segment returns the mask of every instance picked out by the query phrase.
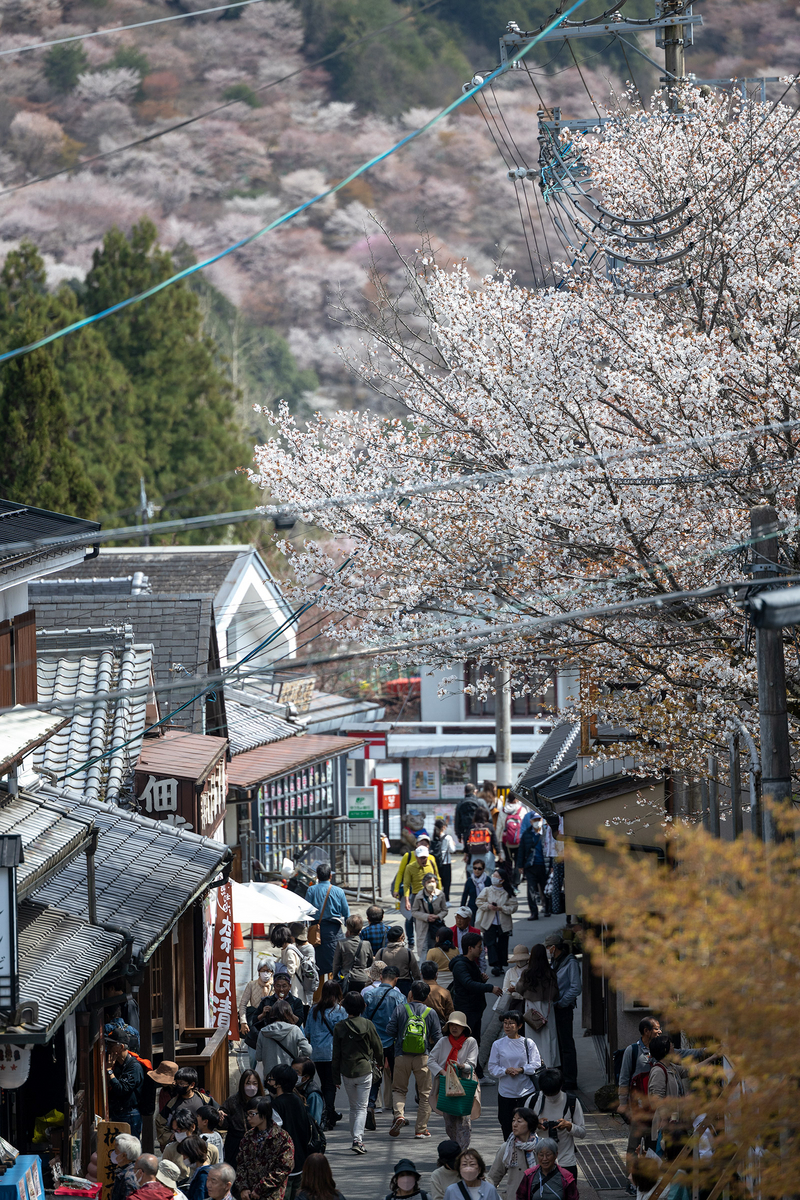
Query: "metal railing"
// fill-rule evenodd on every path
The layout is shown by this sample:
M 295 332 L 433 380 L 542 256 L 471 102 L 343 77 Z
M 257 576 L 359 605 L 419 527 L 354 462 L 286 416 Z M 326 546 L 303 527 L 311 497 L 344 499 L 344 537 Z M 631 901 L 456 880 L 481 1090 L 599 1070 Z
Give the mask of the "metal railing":
M 335 882 L 346 890 L 355 893 L 356 902 L 369 898 L 375 904 L 381 894 L 381 876 L 379 840 L 380 828 L 378 819 L 336 817 L 325 821 L 316 816 L 298 816 L 296 820 L 265 821 L 267 837 L 260 839 L 252 831 L 242 835 L 243 876 L 246 880 L 275 880 L 283 878 L 284 859 L 293 863 L 295 883 L 293 890 L 302 891 L 302 885 L 308 886 L 316 882 L 316 865 L 327 861 L 333 867 Z

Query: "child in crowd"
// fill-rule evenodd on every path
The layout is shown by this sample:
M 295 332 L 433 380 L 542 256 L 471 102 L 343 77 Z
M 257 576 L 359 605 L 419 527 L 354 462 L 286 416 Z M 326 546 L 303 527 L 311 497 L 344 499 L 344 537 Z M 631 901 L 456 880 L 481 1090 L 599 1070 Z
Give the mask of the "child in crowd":
M 411 1197 L 418 1197 L 422 1200 L 430 1200 L 429 1194 L 419 1187 L 420 1173 L 411 1159 L 402 1159 L 395 1165 L 393 1175 L 390 1182 L 390 1190 L 384 1200 L 406 1200 Z
M 437 1167 L 431 1175 L 431 1183 L 433 1200 L 443 1200 L 446 1189 L 452 1184 L 457 1184 L 459 1179 L 455 1164 L 461 1150 L 458 1142 L 451 1140 L 446 1140 L 439 1143 L 437 1150 L 438 1156 Z

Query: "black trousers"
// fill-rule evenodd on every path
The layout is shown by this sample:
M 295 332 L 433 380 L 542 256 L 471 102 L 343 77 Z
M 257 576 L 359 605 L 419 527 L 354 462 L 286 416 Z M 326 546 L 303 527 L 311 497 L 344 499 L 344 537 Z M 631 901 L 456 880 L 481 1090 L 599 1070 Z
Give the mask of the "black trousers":
M 377 1079 L 373 1079 L 368 1102 L 368 1107 L 372 1108 L 376 1107 L 378 1098 L 383 1080 L 382 1076 Z M 384 1059 L 389 1072 L 390 1077 L 393 1076 L 395 1053 L 394 1044 L 387 1048 L 384 1046 Z
M 500 926 L 492 924 L 484 932 L 484 940 L 486 948 L 489 967 L 506 967 L 508 960 L 508 948 L 510 936 L 510 932 L 503 932 Z
M 577 1059 L 573 1031 L 573 1024 L 574 1008 L 554 1006 L 557 1036 L 561 1060 L 561 1069 L 564 1081 L 564 1090 L 571 1091 L 577 1087 Z
M 331 1117 L 335 1110 L 336 1087 L 333 1081 L 332 1063 L 317 1061 L 315 1065 L 319 1077 L 324 1107 L 324 1115 Z
M 465 1008 L 463 1010 L 470 1028 L 471 1035 L 480 1045 L 480 1036 L 481 1024 L 484 1010 L 473 1010 Z
M 497 1109 L 499 1121 L 505 1141 L 511 1135 L 513 1114 L 516 1109 L 530 1106 L 536 1092 L 532 1092 L 526 1097 L 504 1097 L 498 1092 Z
M 531 920 L 537 920 L 539 916 L 537 900 L 537 890 L 541 895 L 541 900 L 546 912 L 546 900 L 544 889 L 547 879 L 547 867 L 543 864 L 536 864 L 525 867 L 525 876 L 527 887 L 527 899 Z
M 450 892 L 452 877 L 452 864 L 439 864 L 439 871 L 446 900 L 450 901 Z

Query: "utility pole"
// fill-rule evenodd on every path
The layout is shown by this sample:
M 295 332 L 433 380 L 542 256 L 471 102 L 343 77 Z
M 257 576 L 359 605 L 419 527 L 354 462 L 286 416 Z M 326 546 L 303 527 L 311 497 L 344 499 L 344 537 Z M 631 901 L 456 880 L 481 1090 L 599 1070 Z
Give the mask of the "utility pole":
M 667 25 L 663 30 L 663 38 L 661 42 L 664 48 L 665 58 L 666 81 L 670 92 L 674 92 L 676 84 L 683 80 L 685 75 L 685 29 L 683 24 Z M 669 17 L 671 13 L 679 9 L 685 9 L 685 4 L 680 0 L 662 0 L 657 6 L 657 14 L 664 17 Z
M 777 806 L 790 804 L 792 792 L 785 667 L 781 629 L 756 628 L 756 645 L 762 778 L 762 796 Z M 754 583 L 779 577 L 779 525 L 776 511 L 771 505 L 763 504 L 751 509 L 752 571 Z M 775 841 L 775 828 L 771 813 L 762 807 L 761 835 L 765 841 Z
M 503 789 L 502 796 L 504 801 L 512 782 L 511 723 L 511 671 L 509 663 L 504 662 L 495 670 L 495 738 L 496 784 L 499 793 Z
M 145 480 L 142 475 L 140 478 L 140 502 L 138 512 L 140 519 L 140 523 L 145 530 L 150 516 L 150 512 L 146 494 L 145 484 Z M 145 532 L 142 541 L 142 546 L 150 546 L 150 541 L 149 533 Z

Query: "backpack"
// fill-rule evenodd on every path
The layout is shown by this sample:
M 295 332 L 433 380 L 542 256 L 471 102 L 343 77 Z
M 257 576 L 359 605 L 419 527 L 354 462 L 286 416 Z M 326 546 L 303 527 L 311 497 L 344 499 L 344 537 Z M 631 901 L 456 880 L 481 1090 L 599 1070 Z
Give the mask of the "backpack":
M 522 820 L 522 813 L 515 815 L 511 815 L 507 817 L 503 831 L 502 838 L 502 844 L 510 847 L 515 848 L 519 845 Z
M 405 1006 L 408 1015 L 408 1019 L 402 1042 L 402 1054 L 419 1055 L 426 1053 L 426 1017 L 432 1010 L 426 1006 L 420 1015 L 415 1014 L 407 1002 Z
M 319 984 L 319 972 L 314 959 L 301 954 L 301 961 L 299 973 L 302 982 L 306 990 L 315 990 Z
M 308 1154 L 325 1154 L 327 1147 L 327 1141 L 325 1135 L 317 1121 L 311 1115 L 307 1110 L 308 1119 L 311 1127 L 311 1131 L 308 1143 Z
M 489 829 L 484 826 L 482 827 L 473 827 L 470 831 L 468 835 L 467 843 L 470 848 L 486 848 L 490 845 L 491 835 Z

